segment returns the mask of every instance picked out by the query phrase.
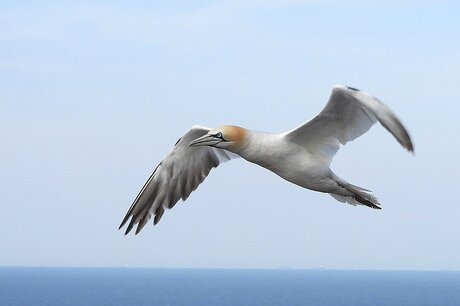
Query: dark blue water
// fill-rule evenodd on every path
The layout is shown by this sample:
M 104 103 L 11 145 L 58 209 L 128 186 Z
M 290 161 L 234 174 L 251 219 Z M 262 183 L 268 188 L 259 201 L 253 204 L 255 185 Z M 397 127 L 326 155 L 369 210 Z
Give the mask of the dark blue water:
M 301 270 L 226 270 L 214 269 L 206 270 L 184 269 L 64 268 L 0 268 L 0 305 L 7 305 L 197 305 L 406 305 L 460 305 L 460 272 L 412 272 Z

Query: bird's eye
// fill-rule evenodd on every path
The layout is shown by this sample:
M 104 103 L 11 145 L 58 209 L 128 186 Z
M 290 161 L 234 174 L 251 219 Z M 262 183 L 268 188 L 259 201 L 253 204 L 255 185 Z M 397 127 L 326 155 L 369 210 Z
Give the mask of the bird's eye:
M 215 137 L 223 139 L 223 136 L 221 132 L 217 132 L 219 133 L 215 134 Z

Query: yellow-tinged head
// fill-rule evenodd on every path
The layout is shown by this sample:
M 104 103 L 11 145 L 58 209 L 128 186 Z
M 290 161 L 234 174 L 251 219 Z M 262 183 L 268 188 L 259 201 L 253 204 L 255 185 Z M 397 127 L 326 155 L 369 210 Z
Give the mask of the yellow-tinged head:
M 212 130 L 209 132 L 217 132 L 217 133 L 221 132 L 224 139 L 231 142 L 234 142 L 235 144 L 240 143 L 245 139 L 247 133 L 246 129 L 237 126 L 225 125 L 223 126 Z
M 231 151 L 236 150 L 243 144 L 246 138 L 247 134 L 247 130 L 243 128 L 236 126 L 225 125 L 220 127 L 212 129 L 205 135 L 196 139 L 190 143 L 190 147 L 197 146 L 211 146 L 219 148 L 227 149 Z

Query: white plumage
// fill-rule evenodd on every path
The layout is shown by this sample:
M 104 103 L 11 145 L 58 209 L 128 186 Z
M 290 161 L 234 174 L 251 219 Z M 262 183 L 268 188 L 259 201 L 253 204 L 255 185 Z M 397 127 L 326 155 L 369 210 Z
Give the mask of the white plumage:
M 335 175 L 329 167 L 332 159 L 339 147 L 367 132 L 374 123 L 379 122 L 409 151 L 413 152 L 413 145 L 407 131 L 391 110 L 377 99 L 359 90 L 337 84 L 333 89 L 330 99 L 323 110 L 311 120 L 294 129 L 284 133 L 267 133 L 257 132 L 234 126 L 224 126 L 214 129 L 198 126 L 193 127 L 179 139 L 172 151 L 161 161 L 134 201 L 122 222 L 120 228 L 131 218 L 125 234 L 129 233 L 137 223 L 136 235 L 140 231 L 154 213 L 154 224 L 158 223 L 166 208 L 172 208 L 181 197 L 184 201 L 207 176 L 211 169 L 226 161 L 239 156 L 268 169 L 288 181 L 305 188 L 330 194 L 336 200 L 354 205 L 364 205 L 372 208 L 381 209 L 378 200 L 365 189 L 351 184 Z

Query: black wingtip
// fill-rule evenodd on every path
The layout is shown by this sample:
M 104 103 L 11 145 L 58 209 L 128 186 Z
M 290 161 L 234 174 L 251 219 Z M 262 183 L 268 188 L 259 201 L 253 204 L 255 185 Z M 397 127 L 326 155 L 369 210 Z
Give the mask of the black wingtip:
M 139 234 L 144 226 L 142 224 L 142 227 L 140 222 L 136 229 L 135 234 L 135 235 Z
M 122 228 L 125 224 L 127 222 L 128 218 L 125 217 L 125 218 L 122 222 L 118 228 L 118 230 L 122 229 Z M 129 233 L 130 229 L 129 225 L 124 234 L 125 236 Z
M 409 140 L 407 150 L 413 154 L 415 155 L 415 153 L 414 146 L 410 137 L 409 136 Z
M 131 231 L 134 226 L 134 218 L 131 218 L 131 220 L 125 232 L 125 236 L 126 235 Z
M 358 89 L 353 87 L 347 86 L 346 87 L 347 89 L 355 91 L 361 91 Z
M 415 155 L 414 146 L 410 136 L 409 136 L 407 132 L 406 132 L 404 136 L 404 140 L 400 141 L 398 140 L 403 147 L 411 153 Z M 405 132 L 405 129 L 404 130 Z
M 121 228 L 123 228 L 123 227 L 126 223 L 128 219 L 129 218 L 125 218 L 121 223 L 118 228 L 119 231 Z

